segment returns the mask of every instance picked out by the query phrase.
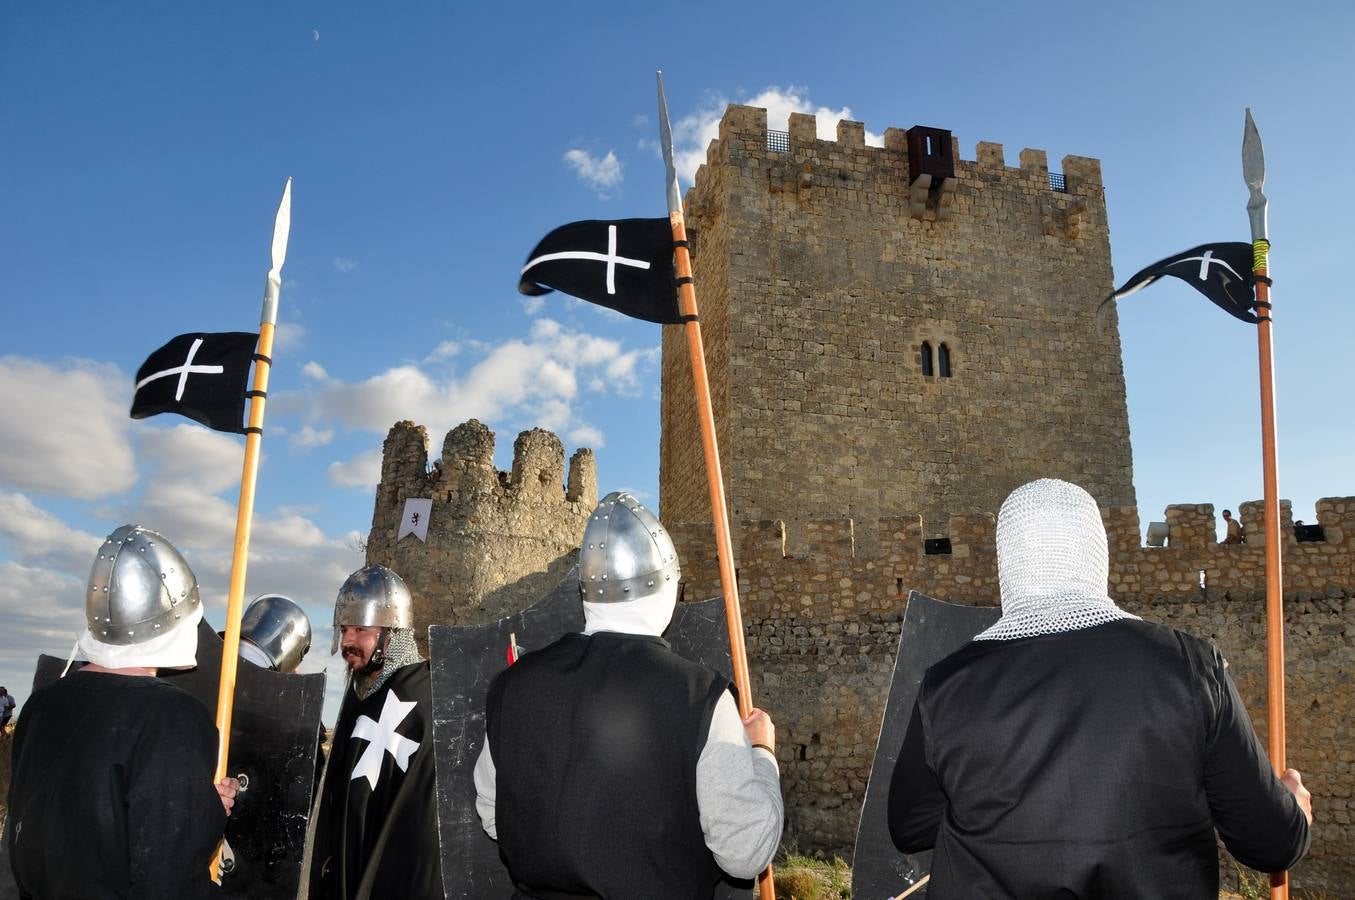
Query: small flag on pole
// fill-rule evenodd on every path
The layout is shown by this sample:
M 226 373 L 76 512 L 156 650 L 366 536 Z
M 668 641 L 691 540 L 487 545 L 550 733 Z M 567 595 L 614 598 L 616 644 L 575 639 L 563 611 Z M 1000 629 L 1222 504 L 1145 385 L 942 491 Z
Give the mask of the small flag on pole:
M 432 504 L 432 498 L 406 498 L 402 521 L 398 529 L 397 542 L 407 535 L 412 534 L 421 541 L 426 543 Z
M 225 333 L 191 333 L 178 336 L 152 353 L 137 372 L 130 417 L 139 419 L 166 412 L 181 414 L 217 431 L 242 433 L 248 375 L 258 337 L 256 333 L 229 332 Z
M 1173 276 L 1184 280 L 1229 314 L 1245 322 L 1256 323 L 1260 321 L 1253 311 L 1255 305 L 1252 244 L 1243 242 L 1226 242 L 1201 245 L 1159 261 L 1143 269 L 1132 276 L 1113 294 L 1103 302 L 1098 314 L 1111 302 L 1130 296 L 1165 276 Z
M 663 324 L 676 324 L 682 321 L 678 308 L 671 225 L 667 218 L 648 219 L 588 220 L 568 224 L 551 231 L 532 252 L 522 270 L 518 290 L 532 297 L 557 290 L 635 318 Z

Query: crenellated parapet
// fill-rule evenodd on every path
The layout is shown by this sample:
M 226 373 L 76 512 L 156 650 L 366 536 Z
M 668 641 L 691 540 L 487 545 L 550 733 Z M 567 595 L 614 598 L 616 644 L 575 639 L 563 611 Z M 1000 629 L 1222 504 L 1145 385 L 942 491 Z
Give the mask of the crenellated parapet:
M 377 492 L 367 551 L 367 562 L 388 565 L 402 575 L 414 594 L 417 631 L 422 634 L 430 623 L 487 621 L 525 606 L 546 592 L 570 566 L 588 516 L 597 503 L 597 477 L 592 451 L 582 447 L 571 456 L 566 474 L 563 444 L 555 434 L 539 429 L 522 432 L 515 442 L 511 469 L 499 472 L 494 463 L 495 435 L 485 424 L 473 419 L 454 427 L 445 437 L 440 457 L 429 464 L 427 430 L 407 420 L 393 426 L 383 446 L 382 477 Z M 397 539 L 407 499 L 431 500 L 426 542 L 408 534 Z

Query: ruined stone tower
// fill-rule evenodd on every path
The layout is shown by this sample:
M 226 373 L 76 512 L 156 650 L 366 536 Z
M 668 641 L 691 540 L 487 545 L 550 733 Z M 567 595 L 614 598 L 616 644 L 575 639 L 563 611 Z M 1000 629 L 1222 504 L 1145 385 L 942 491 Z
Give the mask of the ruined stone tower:
M 1093 314 L 1112 286 L 1109 239 L 1099 162 L 1065 156 L 1062 174 L 1049 172 L 1044 150 L 1022 150 L 1019 169 L 1006 166 L 1000 144 L 979 143 L 976 161 L 961 160 L 949 132 L 927 128 L 885 130 L 883 147 L 865 146 L 862 123 L 840 121 L 836 142 L 817 140 L 814 116 L 792 114 L 788 132 L 768 132 L 766 110 L 731 105 L 686 200 L 723 470 L 732 519 L 797 521 L 846 515 L 868 520 L 905 511 L 922 513 L 928 536 L 944 535 L 949 515 L 994 512 L 1010 489 L 1034 477 L 1054 475 L 1084 485 L 1104 507 L 1134 504 L 1125 390 L 1117 326 L 1098 330 Z M 666 328 L 663 341 L 661 512 L 668 522 L 711 520 L 685 340 L 678 328 Z
M 439 460 L 429 469 L 427 429 L 406 420 L 393 425 L 384 443 L 381 475 L 366 552 L 367 562 L 386 565 L 402 575 L 414 595 L 416 631 L 424 641 L 428 624 L 487 622 L 529 606 L 554 587 L 573 564 L 588 515 L 597 504 L 597 484 L 593 451 L 581 448 L 571 457 L 566 485 L 563 445 L 554 434 L 537 428 L 518 435 L 511 472 L 498 472 L 493 465 L 494 434 L 473 418 L 447 433 Z M 411 534 L 397 541 L 406 498 L 431 498 L 426 544 Z

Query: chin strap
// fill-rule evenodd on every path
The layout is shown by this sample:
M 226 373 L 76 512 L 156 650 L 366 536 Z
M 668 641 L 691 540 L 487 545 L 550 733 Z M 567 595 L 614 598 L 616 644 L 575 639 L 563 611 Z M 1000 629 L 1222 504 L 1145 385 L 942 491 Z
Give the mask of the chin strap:
M 368 662 L 357 674 L 365 678 L 369 678 L 381 670 L 385 661 L 385 650 L 390 638 L 390 628 L 382 627 L 377 644 Z

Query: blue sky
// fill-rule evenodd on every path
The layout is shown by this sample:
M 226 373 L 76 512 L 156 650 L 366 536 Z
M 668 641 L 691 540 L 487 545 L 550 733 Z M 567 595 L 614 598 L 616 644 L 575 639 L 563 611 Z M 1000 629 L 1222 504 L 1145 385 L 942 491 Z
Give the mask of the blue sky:
M 1012 4 L 637 4 L 81 3 L 0 1 L 0 418 L 0 680 L 23 701 L 36 652 L 66 653 L 81 622 L 83 582 L 100 537 L 125 520 L 155 526 L 186 550 L 219 622 L 226 584 L 242 441 L 175 419 L 127 420 L 133 373 L 151 350 L 178 332 L 256 328 L 274 211 L 285 176 L 296 180 L 248 593 L 285 592 L 310 607 L 318 630 L 310 669 L 323 664 L 331 601 L 370 525 L 375 464 L 386 429 L 403 417 L 428 426 L 435 454 L 445 430 L 474 415 L 498 431 L 499 465 L 507 467 L 516 432 L 539 424 L 597 452 L 602 489 L 626 487 L 657 503 L 658 329 L 555 295 L 533 302 L 515 293 L 516 273 L 530 247 L 550 228 L 573 219 L 663 215 L 663 172 L 657 154 L 653 70 L 663 67 L 681 158 L 697 159 L 726 101 L 768 105 L 775 129 L 791 109 L 818 113 L 825 136 L 841 116 L 863 121 L 869 133 L 922 124 L 952 129 L 967 160 L 980 140 L 1004 143 L 1009 166 L 1025 146 L 1102 159 L 1117 279 L 1194 243 L 1249 239 L 1239 155 L 1244 106 L 1252 107 L 1266 143 L 1275 286 L 1281 492 L 1307 520 L 1317 497 L 1355 495 L 1349 365 L 1355 316 L 1339 267 L 1349 257 L 1355 130 L 1349 114 L 1355 8 L 1338 1 L 1291 4 L 1280 17 L 1262 3 Z M 1218 509 L 1261 497 L 1255 334 L 1180 284 L 1163 284 L 1127 300 L 1120 313 L 1138 499 L 1145 524 L 1172 502 L 1213 502 Z

